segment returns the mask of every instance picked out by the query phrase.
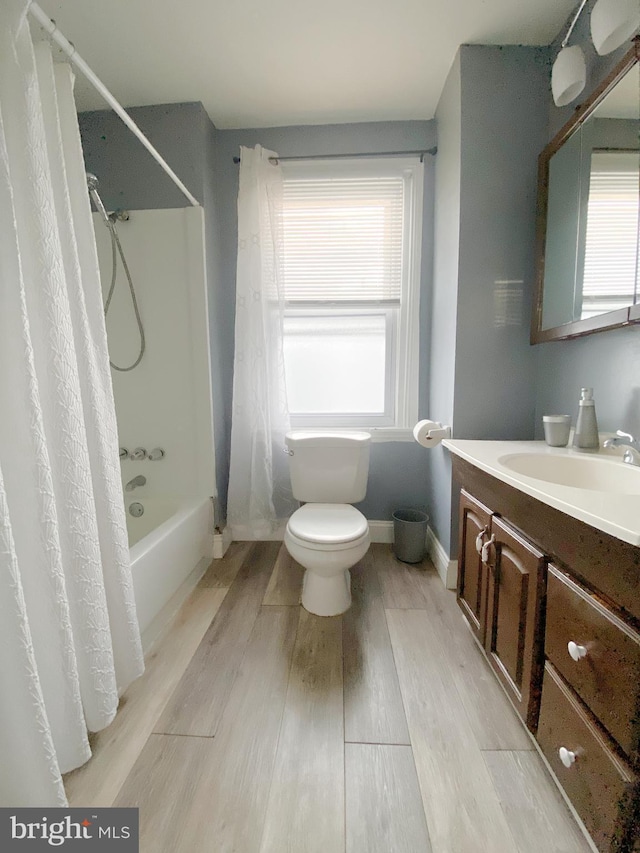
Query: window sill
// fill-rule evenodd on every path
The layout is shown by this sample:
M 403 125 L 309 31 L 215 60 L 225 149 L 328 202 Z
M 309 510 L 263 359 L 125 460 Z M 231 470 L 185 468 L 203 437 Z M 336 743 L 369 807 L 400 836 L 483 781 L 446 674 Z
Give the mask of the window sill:
M 370 432 L 372 439 L 372 443 L 395 442 L 413 442 L 415 439 L 411 428 L 390 427 L 367 428 L 365 431 Z
M 348 427 L 326 427 L 292 426 L 292 431 L 297 430 L 311 431 L 320 433 L 325 432 L 329 433 L 352 432 L 363 432 L 370 433 L 372 443 L 403 442 L 415 441 L 412 428 L 386 427 L 360 427 L 355 425 Z

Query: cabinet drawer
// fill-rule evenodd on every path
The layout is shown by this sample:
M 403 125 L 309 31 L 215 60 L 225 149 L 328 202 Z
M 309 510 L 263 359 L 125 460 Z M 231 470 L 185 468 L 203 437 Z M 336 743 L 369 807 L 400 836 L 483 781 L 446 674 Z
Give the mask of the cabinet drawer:
M 548 576 L 545 651 L 547 657 L 627 754 L 634 755 L 640 735 L 640 636 L 586 591 L 562 574 L 554 567 L 550 565 Z M 580 648 L 573 653 L 585 655 L 576 661 L 567 650 L 570 641 Z
M 606 740 L 591 722 L 569 688 L 548 662 L 545 668 L 537 739 L 554 773 L 586 826 L 599 850 L 609 851 L 614 837 L 619 839 L 629 835 L 628 823 L 633 820 L 633 808 L 627 801 L 633 797 L 633 778 L 630 770 L 611 750 Z M 563 764 L 559 754 L 562 747 L 575 755 L 575 762 L 568 767 Z

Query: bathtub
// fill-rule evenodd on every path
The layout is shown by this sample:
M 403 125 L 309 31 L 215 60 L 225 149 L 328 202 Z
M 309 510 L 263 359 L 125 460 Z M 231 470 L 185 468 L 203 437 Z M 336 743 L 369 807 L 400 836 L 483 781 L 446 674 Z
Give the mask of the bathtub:
M 212 558 L 214 521 L 211 498 L 176 501 L 168 499 L 127 496 L 126 504 L 132 574 L 138 617 L 144 645 L 145 632 L 202 560 Z M 132 503 L 140 503 L 144 508 L 144 514 L 137 518 L 130 514 L 129 509 Z

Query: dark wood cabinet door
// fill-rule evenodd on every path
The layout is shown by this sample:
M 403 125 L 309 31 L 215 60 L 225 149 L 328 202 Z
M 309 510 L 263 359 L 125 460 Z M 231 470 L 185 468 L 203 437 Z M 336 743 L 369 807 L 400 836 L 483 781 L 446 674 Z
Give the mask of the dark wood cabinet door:
M 489 551 L 487 622 L 485 646 L 490 662 L 506 688 L 521 716 L 532 731 L 536 729 L 542 671 L 543 655 L 541 639 L 541 610 L 544 600 L 545 574 L 546 568 L 545 557 L 540 551 L 501 519 L 494 516 L 491 525 L 492 542 Z
M 480 554 L 477 549 L 488 541 L 491 521 L 491 511 L 485 506 L 462 489 L 460 499 L 460 531 L 457 600 L 472 630 L 484 646 L 486 623 L 487 585 L 488 567 L 483 562 Z

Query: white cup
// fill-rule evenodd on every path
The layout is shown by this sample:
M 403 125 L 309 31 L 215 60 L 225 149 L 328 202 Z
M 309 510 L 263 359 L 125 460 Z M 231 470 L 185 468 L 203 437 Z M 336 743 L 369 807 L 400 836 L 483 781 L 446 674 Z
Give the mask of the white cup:
M 543 421 L 544 433 L 546 442 L 549 446 L 558 447 L 563 447 L 567 445 L 570 437 L 571 421 L 571 415 L 543 415 Z

